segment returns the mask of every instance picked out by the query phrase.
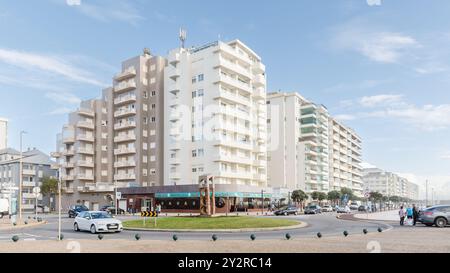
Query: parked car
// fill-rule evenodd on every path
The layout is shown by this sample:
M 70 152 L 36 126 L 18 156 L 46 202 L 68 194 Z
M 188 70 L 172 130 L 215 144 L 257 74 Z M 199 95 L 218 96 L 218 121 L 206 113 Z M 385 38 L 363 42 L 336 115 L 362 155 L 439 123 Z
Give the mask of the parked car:
M 322 212 L 333 212 L 333 210 L 332 206 L 328 205 L 324 205 L 321 209 L 322 209 Z
M 358 210 L 359 206 L 360 207 L 358 203 L 356 202 L 352 202 L 350 205 L 350 210 Z
M 111 214 L 116 214 L 116 208 L 112 206 L 108 206 L 106 210 L 108 212 Z M 118 214 L 125 214 L 125 210 L 121 209 L 120 207 L 118 210 Z
M 7 199 L 0 199 L 0 219 L 9 214 L 9 200 Z
M 100 206 L 100 211 L 107 211 L 107 209 L 111 206 L 109 205 L 105 205 L 101 207 Z
M 68 212 L 69 219 L 70 218 L 75 218 L 80 212 L 89 211 L 89 210 L 86 206 L 82 205 L 73 205 L 75 206 L 71 206 Z
M 351 213 L 351 211 L 349 207 L 347 206 L 345 207 L 338 207 L 337 209 L 337 213 Z
M 278 215 L 283 215 L 287 216 L 288 215 L 297 215 L 298 213 L 298 208 L 296 207 L 284 207 L 274 212 L 274 215 L 280 216 Z
M 358 211 L 361 212 L 366 212 L 367 211 L 367 207 L 363 205 L 362 205 L 358 207 Z
M 306 208 L 304 213 L 307 214 L 317 214 L 322 213 L 321 207 L 317 205 L 311 205 Z
M 438 227 L 442 228 L 446 226 L 450 223 L 450 205 L 441 205 L 439 206 L 435 206 L 431 207 L 419 212 L 419 214 L 418 221 L 426 225 L 427 226 L 431 226 L 435 225 Z
M 81 230 L 89 231 L 94 234 L 101 232 L 120 232 L 124 229 L 121 221 L 115 218 L 110 214 L 106 212 L 102 211 L 82 211 L 76 216 L 73 227 L 75 231 L 83 231 Z

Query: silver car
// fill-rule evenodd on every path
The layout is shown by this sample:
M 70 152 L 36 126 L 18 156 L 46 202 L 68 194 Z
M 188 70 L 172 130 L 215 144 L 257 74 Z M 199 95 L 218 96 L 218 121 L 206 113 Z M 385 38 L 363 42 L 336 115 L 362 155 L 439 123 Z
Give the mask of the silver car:
M 450 205 L 439 205 L 441 206 L 436 206 L 428 208 L 424 210 L 419 213 L 418 221 L 426 225 L 427 226 L 431 226 L 435 225 L 438 227 L 442 228 L 446 226 L 450 223 Z

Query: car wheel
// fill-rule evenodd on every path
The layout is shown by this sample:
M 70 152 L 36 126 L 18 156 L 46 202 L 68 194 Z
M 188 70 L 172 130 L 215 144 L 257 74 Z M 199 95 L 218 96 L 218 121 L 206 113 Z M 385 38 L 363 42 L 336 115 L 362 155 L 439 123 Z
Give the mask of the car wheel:
M 444 218 L 440 217 L 436 219 L 435 222 L 436 226 L 440 228 L 442 228 L 446 226 L 447 224 L 447 220 Z
M 92 234 L 96 234 L 97 233 L 95 225 L 91 225 L 90 230 L 90 231 Z
M 77 223 L 74 223 L 74 231 L 80 231 L 80 230 Z

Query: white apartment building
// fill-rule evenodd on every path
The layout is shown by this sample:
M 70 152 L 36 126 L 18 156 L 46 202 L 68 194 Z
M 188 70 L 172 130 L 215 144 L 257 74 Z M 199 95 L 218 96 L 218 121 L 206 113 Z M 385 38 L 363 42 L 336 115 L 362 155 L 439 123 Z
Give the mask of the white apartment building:
M 7 144 L 8 128 L 8 120 L 3 118 L 0 118 L 0 150 L 8 148 L 7 147 L 8 143 Z
M 266 85 L 265 68 L 259 56 L 238 39 L 227 43 L 219 41 L 191 49 L 180 48 L 169 51 L 168 64 L 165 70 L 165 97 L 164 108 L 166 113 L 164 126 L 165 142 L 164 181 L 166 185 L 180 185 L 197 184 L 200 175 L 214 175 L 216 184 L 244 185 L 264 188 L 267 184 L 267 148 L 266 144 L 267 132 L 267 117 L 265 101 L 266 97 Z
M 269 143 L 268 158 L 268 184 L 272 187 L 293 190 L 300 189 L 308 193 L 315 191 L 327 192 L 329 188 L 328 145 L 328 120 L 329 116 L 326 108 L 321 105 L 314 104 L 308 101 L 299 94 L 294 92 L 287 93 L 279 92 L 269 93 L 267 98 Z
M 338 122 L 330 116 L 325 106 L 312 103 L 296 92 L 274 92 L 267 95 L 269 144 L 268 153 L 268 185 L 274 188 L 293 190 L 300 189 L 308 193 L 316 191 L 323 192 L 334 190 L 339 190 L 343 187 L 347 187 L 353 190 L 357 196 L 362 194 L 361 177 L 357 176 L 361 161 L 361 152 L 360 139 L 352 130 Z M 334 130 L 333 126 L 342 130 Z
M 78 110 L 70 114 L 68 123 L 63 128 L 62 133 L 58 135 L 57 144 L 57 151 L 51 155 L 58 158 L 58 163 L 61 168 L 61 175 L 63 182 L 63 190 L 65 195 L 63 208 L 76 204 L 83 204 L 95 210 L 102 205 L 111 204 L 115 187 L 157 186 L 163 184 L 163 133 L 163 74 L 166 63 L 165 58 L 150 55 L 149 49 L 145 49 L 143 54 L 130 59 L 123 62 L 121 71 L 113 77 L 112 87 L 104 89 L 100 99 L 83 101 Z
M 419 189 L 418 185 L 408 181 L 407 179 L 403 178 L 398 175 L 394 173 L 382 170 L 378 168 L 368 168 L 363 170 L 364 176 L 363 175 L 364 187 L 365 191 L 370 192 L 378 192 L 386 196 L 396 196 L 406 198 L 413 200 L 418 200 L 419 196 Z
M 339 190 L 344 187 L 352 189 L 355 195 L 361 198 L 364 194 L 363 190 L 362 171 L 361 162 L 362 164 L 362 140 L 354 130 L 346 126 L 339 121 L 331 117 L 329 120 L 329 153 L 330 175 L 330 190 Z

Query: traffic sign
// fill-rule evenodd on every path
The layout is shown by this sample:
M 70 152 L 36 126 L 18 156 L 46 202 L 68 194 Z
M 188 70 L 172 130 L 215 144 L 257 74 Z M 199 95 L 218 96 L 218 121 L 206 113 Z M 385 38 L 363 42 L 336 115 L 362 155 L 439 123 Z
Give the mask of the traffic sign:
M 141 213 L 141 217 L 158 217 L 158 213 L 155 211 L 142 211 Z
M 121 199 L 122 197 L 122 193 L 120 192 L 116 192 L 116 197 L 117 199 Z
M 36 195 L 38 195 L 39 194 L 41 190 L 40 187 L 34 187 L 33 189 L 33 193 Z
M 369 198 L 370 197 L 370 193 L 368 192 L 367 192 L 364 194 L 365 198 Z

